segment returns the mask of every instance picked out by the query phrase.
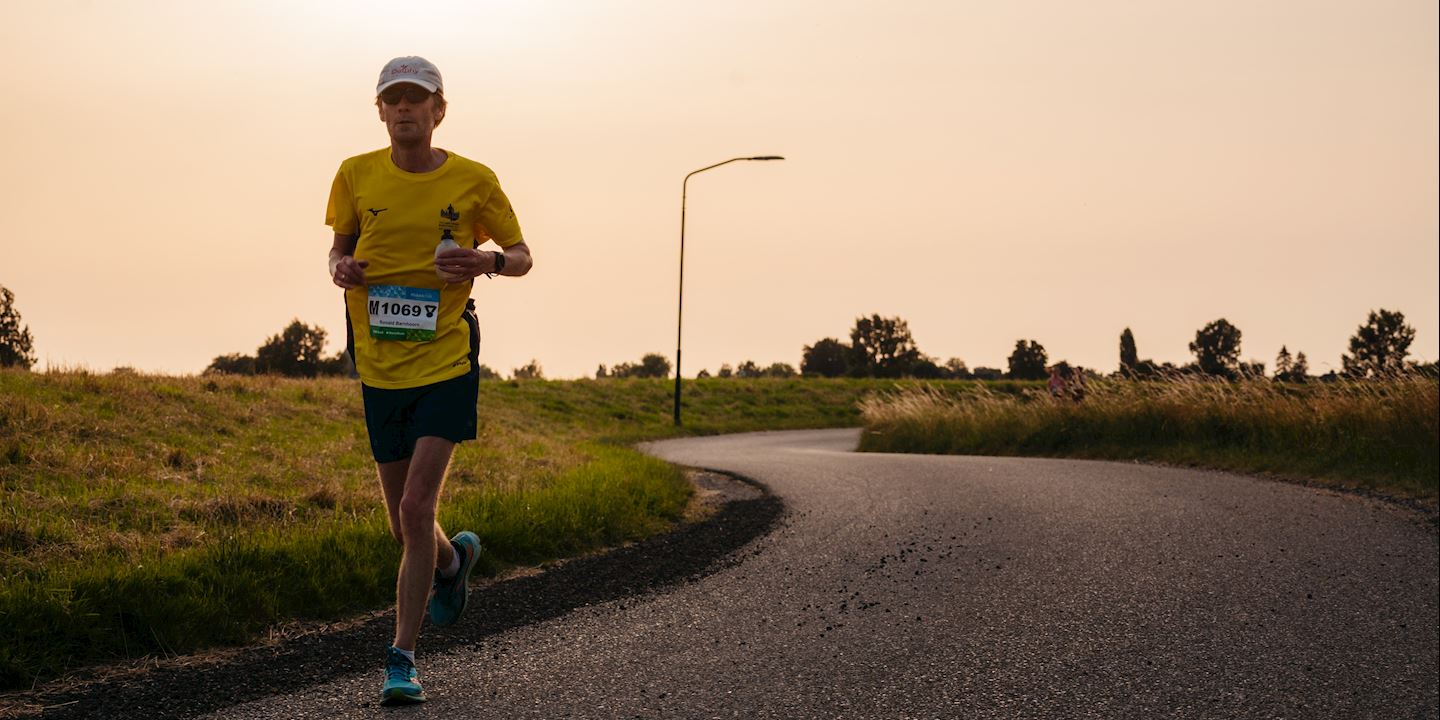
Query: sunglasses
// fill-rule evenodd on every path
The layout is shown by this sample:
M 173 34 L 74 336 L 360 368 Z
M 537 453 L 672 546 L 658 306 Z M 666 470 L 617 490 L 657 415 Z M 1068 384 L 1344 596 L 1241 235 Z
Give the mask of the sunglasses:
M 393 86 L 380 93 L 379 97 L 384 104 L 394 105 L 399 104 L 402 99 L 414 104 L 422 103 L 433 94 L 421 86 L 406 83 Z

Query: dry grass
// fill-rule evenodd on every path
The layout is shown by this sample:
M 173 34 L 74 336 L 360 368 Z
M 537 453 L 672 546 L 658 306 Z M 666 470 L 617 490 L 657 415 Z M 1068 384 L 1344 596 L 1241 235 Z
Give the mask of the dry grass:
M 390 536 L 367 443 L 358 383 L 344 379 L 297 380 L 265 377 L 174 377 L 76 371 L 37 373 L 0 370 L 0 687 L 24 687 L 76 667 L 253 641 L 281 623 L 340 619 L 385 605 L 392 597 L 399 550 Z M 475 528 L 486 548 L 482 573 L 574 555 L 662 531 L 683 514 L 690 490 L 678 470 L 623 446 L 628 441 L 693 433 L 857 424 L 857 398 L 878 386 L 867 381 L 723 380 L 686 383 L 686 428 L 671 426 L 670 383 L 663 380 L 482 382 L 478 441 L 461 445 L 453 459 L 440 511 L 447 529 Z
M 865 450 L 973 454 L 1007 454 L 1155 460 L 1236 470 L 1270 472 L 1434 501 L 1440 465 L 1440 383 L 1420 376 L 1392 380 L 1294 384 L 1265 381 L 1227 382 L 1188 377 L 1159 382 L 1097 381 L 1082 402 L 1056 401 L 1038 388 L 1017 396 L 1000 396 L 977 387 L 960 394 L 934 388 L 919 388 L 872 397 L 861 404 L 867 431 L 861 443 Z
M 393 586 L 399 551 L 390 537 L 365 433 L 358 384 L 344 379 L 216 378 L 0 371 L 0 660 L 0 687 L 22 685 L 78 665 L 245 641 L 280 621 L 336 618 L 381 605 Z M 584 418 L 539 418 L 507 387 L 487 383 L 479 441 L 458 448 L 446 486 L 441 522 L 456 529 L 474 526 L 490 551 L 484 571 L 561 556 L 660 531 L 681 514 L 690 490 L 674 469 L 625 449 L 595 443 L 598 433 L 584 431 Z

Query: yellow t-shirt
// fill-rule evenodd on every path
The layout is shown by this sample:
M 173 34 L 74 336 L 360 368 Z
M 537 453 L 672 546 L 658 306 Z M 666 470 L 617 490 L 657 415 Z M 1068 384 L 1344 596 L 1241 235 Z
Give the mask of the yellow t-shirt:
M 474 282 L 447 284 L 436 275 L 434 260 L 435 249 L 447 231 L 460 247 L 476 247 L 487 238 L 506 248 L 523 241 L 517 218 L 490 168 L 452 153 L 438 169 L 427 173 L 409 173 L 395 166 L 388 147 L 344 160 L 333 182 L 325 220 L 337 234 L 358 235 L 355 259 L 368 261 L 367 286 L 346 290 L 346 304 L 353 334 L 356 370 L 365 384 L 382 389 L 413 388 L 446 380 L 469 373 L 470 328 L 462 316 Z

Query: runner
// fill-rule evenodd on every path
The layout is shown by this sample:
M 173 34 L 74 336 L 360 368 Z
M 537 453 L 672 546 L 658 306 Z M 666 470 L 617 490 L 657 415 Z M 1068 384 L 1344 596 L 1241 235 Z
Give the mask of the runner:
M 1059 400 L 1065 399 L 1069 393 L 1068 383 L 1067 379 L 1069 366 L 1063 363 L 1059 363 L 1049 368 L 1050 376 L 1048 382 L 1048 389 L 1052 398 Z
M 432 623 L 441 627 L 456 622 L 466 607 L 467 581 L 481 548 L 477 535 L 467 530 L 448 539 L 436 521 L 437 503 L 455 443 L 476 438 L 479 330 L 470 294 L 475 276 L 525 276 L 533 263 L 512 208 L 490 168 L 431 145 L 433 133 L 447 112 L 441 76 L 435 65 L 420 57 L 398 57 L 384 65 L 376 90 L 376 104 L 391 140 L 388 147 L 344 160 L 337 173 L 329 197 L 326 222 L 335 232 L 328 263 L 332 281 L 346 292 L 348 348 L 361 380 L 366 423 L 393 534 L 403 547 L 396 593 L 396 625 L 393 645 L 387 650 L 382 705 L 417 703 L 426 700 L 415 666 L 415 648 L 427 603 Z M 502 251 L 479 251 L 480 242 L 493 241 Z

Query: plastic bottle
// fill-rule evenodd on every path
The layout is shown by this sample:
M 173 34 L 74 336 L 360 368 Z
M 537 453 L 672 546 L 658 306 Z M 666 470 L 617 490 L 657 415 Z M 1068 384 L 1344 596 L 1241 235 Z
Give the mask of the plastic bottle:
M 450 230 L 447 229 L 443 231 L 442 237 L 437 246 L 435 252 L 437 259 L 441 252 L 459 247 L 452 235 Z M 439 275 L 439 270 L 437 266 L 437 275 Z

